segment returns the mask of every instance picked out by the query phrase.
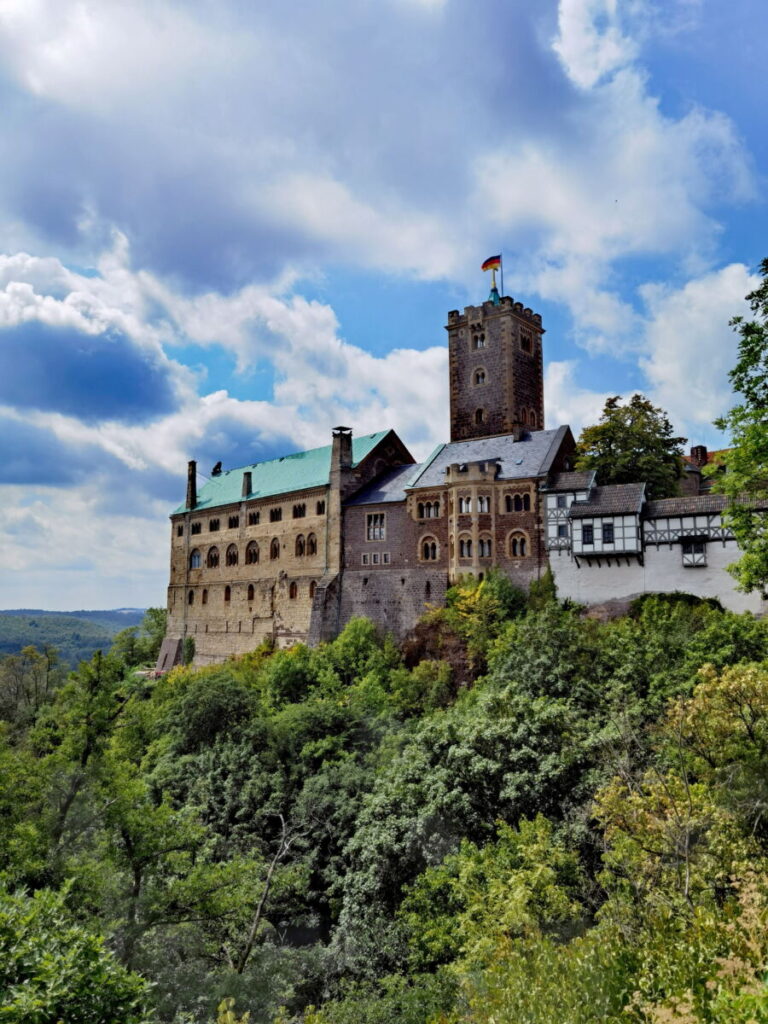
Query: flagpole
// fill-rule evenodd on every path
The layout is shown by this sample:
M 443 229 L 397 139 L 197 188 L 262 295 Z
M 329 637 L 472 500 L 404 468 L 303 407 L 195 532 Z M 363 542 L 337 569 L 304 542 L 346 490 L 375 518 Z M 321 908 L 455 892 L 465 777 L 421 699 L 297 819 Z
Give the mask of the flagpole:
M 505 294 L 504 289 L 503 264 L 503 255 L 500 254 L 500 264 L 501 286 L 501 292 L 502 298 Z

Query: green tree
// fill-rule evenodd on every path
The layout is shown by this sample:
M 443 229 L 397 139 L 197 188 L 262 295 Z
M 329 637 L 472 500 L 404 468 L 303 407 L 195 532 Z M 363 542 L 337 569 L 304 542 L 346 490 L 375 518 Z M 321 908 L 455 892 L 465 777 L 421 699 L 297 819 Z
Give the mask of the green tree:
M 762 280 L 758 288 L 745 296 L 755 317 L 751 321 L 737 315 L 730 322 L 740 337 L 738 361 L 729 376 L 735 390 L 743 400 L 715 425 L 730 433 L 733 447 L 724 457 L 726 473 L 716 476 L 715 488 L 730 498 L 725 518 L 744 553 L 738 561 L 729 567 L 743 591 L 768 591 L 768 521 L 764 510 L 768 501 L 768 421 L 765 416 L 768 405 L 768 257 L 761 262 Z
M 583 430 L 577 443 L 577 468 L 583 470 L 596 470 L 598 484 L 619 484 L 646 481 L 646 495 L 650 500 L 678 494 L 678 483 L 683 471 L 682 446 L 687 439 L 674 435 L 672 424 L 663 410 L 655 406 L 641 394 L 634 394 L 628 403 L 621 405 L 621 396 L 611 397 L 606 401 L 600 422 Z

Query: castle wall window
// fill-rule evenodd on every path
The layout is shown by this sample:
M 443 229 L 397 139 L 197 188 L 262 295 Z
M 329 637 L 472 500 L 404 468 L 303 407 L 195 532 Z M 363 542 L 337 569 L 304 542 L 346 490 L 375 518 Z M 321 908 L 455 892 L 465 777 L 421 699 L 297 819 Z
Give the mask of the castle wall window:
M 505 497 L 505 509 L 506 513 L 511 513 L 513 510 L 513 500 L 511 495 L 507 494 Z
M 485 334 L 482 332 L 478 332 L 473 334 L 472 339 L 472 346 L 473 350 L 485 349 L 486 345 Z
M 306 513 L 306 506 L 304 503 L 293 505 L 293 519 L 305 517 Z
M 431 582 L 427 581 L 425 585 L 425 600 L 429 600 L 431 597 Z
M 228 518 L 228 525 L 230 529 L 239 528 L 239 515 L 233 515 Z
M 592 524 L 585 524 L 582 525 L 582 543 L 585 545 L 592 545 L 594 542 L 594 528 Z
M 375 513 L 373 514 L 368 514 L 366 518 L 366 539 L 369 541 L 379 541 L 385 539 L 385 513 Z
M 307 536 L 307 555 L 312 556 L 316 555 L 317 551 L 317 540 L 315 535 L 312 533 Z
M 523 511 L 530 511 L 531 505 L 531 501 L 530 494 L 527 493 L 523 495 Z
M 202 594 L 202 604 L 205 605 L 208 603 L 208 591 L 207 589 L 203 589 Z
M 295 554 L 298 558 L 304 556 L 305 552 L 306 545 L 304 536 L 300 534 L 296 537 L 295 546 Z
M 281 521 L 282 517 L 282 508 L 279 507 L 270 509 L 270 522 L 277 522 Z
M 435 561 L 438 557 L 438 546 L 436 542 L 433 538 L 426 538 L 422 541 L 421 548 L 421 556 L 423 561 Z
M 556 500 L 556 504 L 558 509 L 565 509 L 567 505 L 566 495 L 558 495 Z
M 197 549 L 195 549 L 190 553 L 189 564 L 190 569 L 196 569 L 200 568 L 202 563 L 200 551 Z
M 529 413 L 529 422 L 531 426 L 535 428 L 537 425 L 537 416 L 535 410 L 531 409 Z
M 248 525 L 258 525 L 260 520 L 260 511 L 251 511 L 248 515 Z
M 314 598 L 316 591 L 316 581 L 312 580 L 309 586 L 309 594 L 310 600 Z
M 602 527 L 602 540 L 604 544 L 614 544 L 614 525 L 611 523 L 604 523 Z
M 480 538 L 478 542 L 478 549 L 479 557 L 484 558 L 490 558 L 492 554 L 492 542 L 490 538 Z
M 369 557 L 368 553 L 363 553 L 361 556 L 361 564 L 365 566 L 369 565 Z
M 474 419 L 475 425 L 482 425 L 485 421 L 485 410 L 481 408 L 477 408 L 475 412 Z
M 298 595 L 298 586 L 295 581 L 290 583 L 289 588 L 289 598 L 292 600 L 296 599 Z
M 215 568 L 219 566 L 219 552 L 217 547 L 212 547 L 208 550 L 206 562 L 208 568 Z
M 373 552 L 371 556 L 371 561 L 373 565 L 378 565 L 380 562 L 379 552 Z
M 260 555 L 259 546 L 254 540 L 247 545 L 245 558 L 246 564 L 258 564 Z
M 254 601 L 255 593 L 255 588 L 253 584 L 249 584 L 247 591 L 247 599 L 248 603 L 252 603 Z
M 382 555 L 382 563 L 385 564 L 390 564 L 390 553 L 388 552 L 383 552 Z
M 474 385 L 477 386 L 484 385 L 486 382 L 486 372 L 482 369 L 477 369 L 474 373 Z
M 707 563 L 706 548 L 706 541 L 702 538 L 690 538 L 682 541 L 681 545 L 682 555 L 682 565 L 685 567 L 706 567 Z
M 527 540 L 525 536 L 521 534 L 513 534 L 510 538 L 508 543 L 509 547 L 509 555 L 514 558 L 526 556 L 527 550 Z
M 472 558 L 472 540 L 468 538 L 459 538 L 459 558 Z
M 325 514 L 326 506 L 325 500 L 319 500 L 316 504 L 316 514 L 321 515 Z
M 191 524 L 190 531 L 191 534 L 194 535 L 200 534 L 202 531 L 202 522 L 198 521 Z
M 188 604 L 191 605 L 194 603 L 194 592 L 195 591 L 191 590 L 188 593 Z
M 478 513 L 490 513 L 490 497 L 486 496 L 478 496 Z
M 280 556 L 280 543 L 278 538 L 273 538 L 270 545 L 270 560 L 278 560 Z
M 176 534 L 178 537 L 182 537 L 184 532 L 184 528 L 183 525 L 178 525 L 177 528 Z
M 472 508 L 472 499 L 469 497 L 459 497 L 459 514 L 471 514 Z
M 523 501 L 522 496 L 518 494 L 514 496 L 514 511 L 518 512 L 523 510 Z
M 218 518 L 209 520 L 209 532 L 215 532 L 219 530 L 220 526 L 220 522 Z
M 227 585 L 224 590 L 224 602 L 228 604 L 231 600 L 231 586 Z
M 521 334 L 520 340 L 520 344 L 521 348 L 524 352 L 531 353 L 532 349 L 532 340 L 530 336 L 526 334 Z
M 239 556 L 237 546 L 233 544 L 227 548 L 226 555 L 226 566 L 231 567 L 238 565 Z

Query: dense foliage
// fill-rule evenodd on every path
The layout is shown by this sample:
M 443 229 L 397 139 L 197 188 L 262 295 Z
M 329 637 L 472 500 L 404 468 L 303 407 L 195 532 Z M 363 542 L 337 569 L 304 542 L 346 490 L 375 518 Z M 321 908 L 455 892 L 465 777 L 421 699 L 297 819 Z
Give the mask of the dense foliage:
M 768 501 L 768 422 L 765 415 L 768 405 L 768 258 L 761 263 L 762 280 L 758 288 L 746 296 L 754 317 L 750 321 L 738 316 L 730 322 L 740 336 L 738 361 L 729 375 L 735 391 L 742 399 L 717 425 L 731 434 L 733 447 L 724 458 L 726 472 L 716 475 L 716 488 L 730 497 L 731 505 L 726 518 L 744 553 L 731 569 L 743 590 L 768 590 L 768 529 L 764 509 Z
M 546 583 L 527 601 L 503 578 L 455 587 L 444 609 L 433 610 L 401 651 L 366 620 L 356 620 L 330 645 L 273 652 L 266 644 L 246 657 L 202 670 L 183 666 L 156 681 L 136 671 L 138 637 L 126 637 L 54 685 L 6 690 L 0 744 L 0 951 L 6 976 L 0 1020 L 153 1022 L 159 1024 L 450 1024 L 704 1021 L 718 1024 L 768 1021 L 768 822 L 768 624 L 682 595 L 644 598 L 624 617 L 604 624 L 560 605 Z
M 607 398 L 599 423 L 583 429 L 577 443 L 577 469 L 596 470 L 598 484 L 622 484 L 641 481 L 646 482 L 646 497 L 651 500 L 677 495 L 678 483 L 683 471 L 682 446 L 687 438 L 675 436 L 672 425 L 666 413 L 640 394 L 634 394 L 626 404 L 621 404 L 621 396 Z

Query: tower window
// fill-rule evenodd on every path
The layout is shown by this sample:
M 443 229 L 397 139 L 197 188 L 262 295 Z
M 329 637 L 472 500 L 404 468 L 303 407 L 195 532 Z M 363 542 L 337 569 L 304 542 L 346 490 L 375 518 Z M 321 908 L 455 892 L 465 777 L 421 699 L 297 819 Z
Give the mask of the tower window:
M 422 560 L 427 561 L 433 561 L 437 560 L 438 554 L 438 547 L 436 541 L 431 538 L 425 538 L 422 543 L 421 552 Z
M 184 532 L 184 529 L 183 525 L 178 525 L 177 528 L 177 535 L 178 537 L 182 537 Z
M 524 352 L 531 353 L 532 351 L 532 340 L 530 336 L 526 334 L 521 334 L 520 343 L 521 348 Z
M 492 542 L 490 538 L 480 538 L 478 542 L 478 549 L 479 557 L 484 558 L 490 558 L 492 553 Z
M 484 385 L 486 382 L 486 374 L 483 369 L 479 369 L 474 371 L 474 385 Z
M 486 347 L 486 343 L 485 336 L 484 332 L 478 332 L 473 334 L 472 339 L 472 348 L 475 350 L 483 349 Z
M 478 506 L 478 513 L 490 513 L 490 497 L 486 496 L 478 496 L 477 502 Z
M 485 421 L 486 416 L 485 414 L 485 410 L 479 407 L 475 412 L 474 417 L 475 425 L 482 425 Z
M 472 540 L 467 538 L 460 538 L 459 543 L 459 558 L 472 558 Z

